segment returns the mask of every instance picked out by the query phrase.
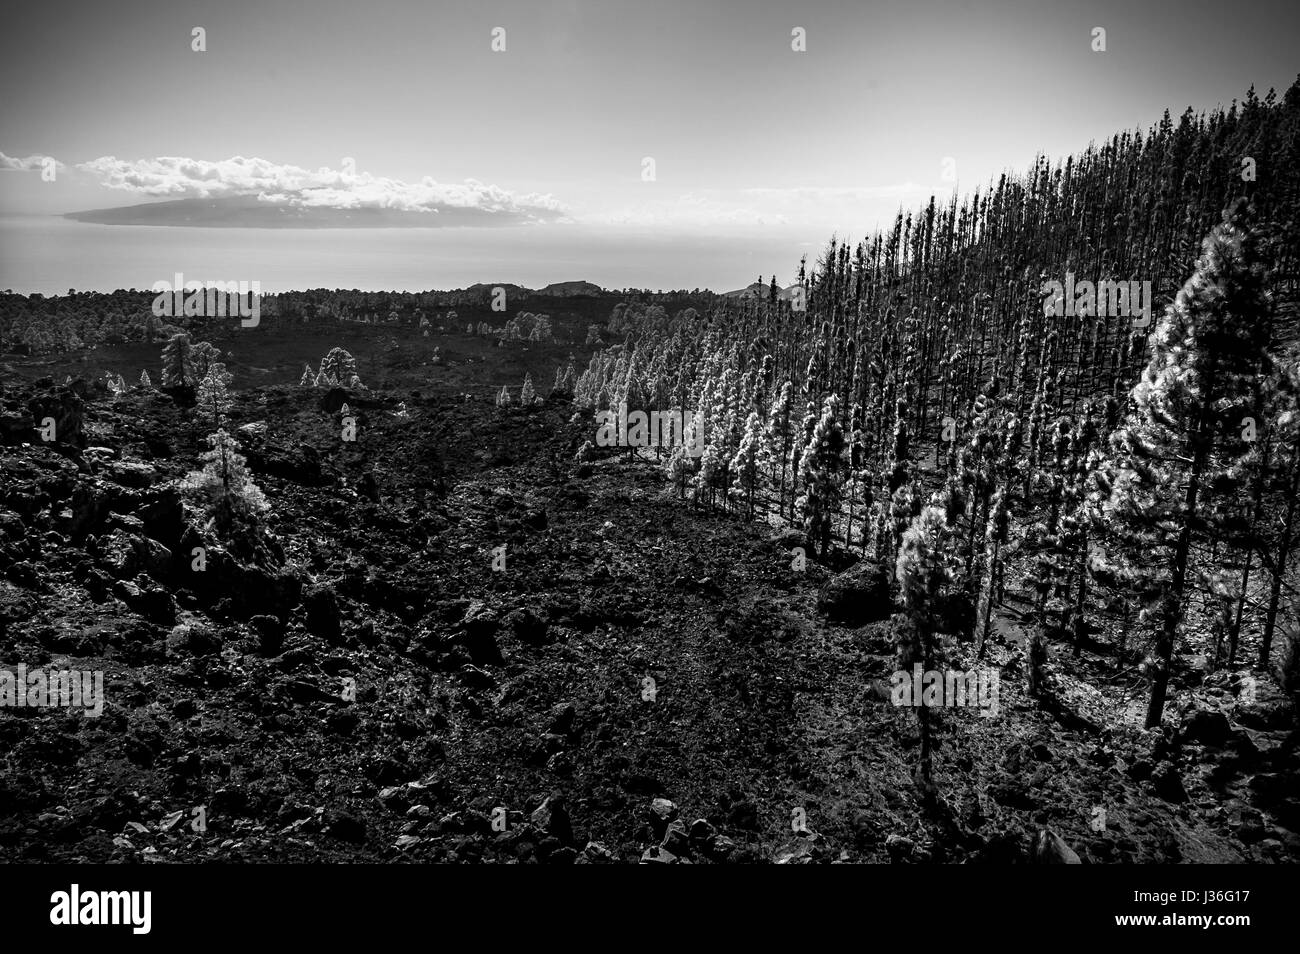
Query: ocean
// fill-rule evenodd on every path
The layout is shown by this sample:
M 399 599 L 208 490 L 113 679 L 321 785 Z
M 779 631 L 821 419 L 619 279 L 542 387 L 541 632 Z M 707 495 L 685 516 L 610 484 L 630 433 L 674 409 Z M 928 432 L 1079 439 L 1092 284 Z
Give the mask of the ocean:
M 309 288 L 412 291 L 460 288 L 477 283 L 509 282 L 535 288 L 558 281 L 586 280 L 608 288 L 733 290 L 775 273 L 780 284 L 791 284 L 803 253 L 813 261 L 829 236 L 796 236 L 759 227 L 744 233 L 672 233 L 625 227 L 559 224 L 484 228 L 401 229 L 300 229 L 188 228 L 86 224 L 54 216 L 0 215 L 0 288 L 22 293 L 62 294 L 68 291 L 110 291 L 122 288 L 146 289 L 181 272 L 188 281 L 260 281 L 264 293 Z

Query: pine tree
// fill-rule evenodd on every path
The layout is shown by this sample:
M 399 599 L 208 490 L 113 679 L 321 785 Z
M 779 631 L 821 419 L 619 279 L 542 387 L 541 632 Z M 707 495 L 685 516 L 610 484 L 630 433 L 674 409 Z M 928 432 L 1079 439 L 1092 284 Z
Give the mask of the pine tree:
M 233 403 L 229 391 L 229 386 L 233 379 L 232 375 L 227 372 L 224 364 L 220 362 L 210 364 L 205 375 L 201 380 L 196 395 L 196 404 L 200 411 L 216 430 L 220 430 L 224 422 L 224 417 Z
M 947 516 L 941 506 L 927 505 L 912 522 L 902 537 L 895 566 L 895 575 L 900 588 L 900 599 L 908 618 L 907 626 L 899 632 L 897 663 L 902 674 L 910 674 L 914 665 L 920 664 L 924 673 L 940 669 L 942 640 L 936 608 L 954 585 L 954 562 L 949 555 L 951 544 Z M 914 700 L 921 734 L 921 749 L 919 773 L 924 791 L 929 792 L 932 784 L 932 732 L 931 715 L 923 700 Z
M 1282 501 L 1261 530 L 1261 555 L 1270 576 L 1268 601 L 1259 652 L 1259 667 L 1267 672 L 1270 668 L 1270 658 L 1280 605 L 1290 560 L 1300 542 L 1300 400 L 1300 361 L 1294 360 L 1279 367 L 1269 381 L 1269 410 L 1275 422 L 1275 460 L 1271 469 Z
M 759 471 L 759 452 L 762 441 L 762 430 L 759 415 L 756 410 L 752 410 L 747 418 L 743 437 L 731 465 L 733 494 L 738 498 L 744 498 L 746 516 L 752 518 L 754 514 L 754 500 Z
M 665 472 L 678 492 L 679 499 L 684 499 L 687 487 L 691 484 L 699 465 L 697 460 L 690 456 L 689 450 L 696 440 L 696 429 L 703 427 L 703 422 L 697 417 L 687 415 L 682 439 L 674 445 L 664 466 Z
M 316 383 L 317 377 L 310 364 L 305 364 L 303 373 L 299 382 L 299 386 L 314 387 Z
M 152 382 L 147 370 L 142 370 L 139 383 L 142 388 L 148 389 L 152 389 Z
M 791 445 L 789 470 L 791 479 L 790 494 L 790 520 L 796 519 L 801 473 L 800 467 L 803 454 L 813 436 L 819 418 L 814 404 L 810 401 L 806 403 L 801 427 L 795 433 Z
M 200 382 L 207 373 L 210 366 L 220 360 L 221 354 L 217 348 L 208 342 L 201 342 L 194 343 L 191 350 L 191 355 L 196 383 Z
M 521 406 L 526 407 L 531 407 L 535 404 L 536 398 L 533 383 L 531 378 L 531 374 L 527 373 L 521 388 L 520 401 Z
M 795 436 L 792 415 L 793 385 L 788 378 L 783 384 L 770 409 L 762 449 L 762 462 L 771 480 L 777 487 L 777 514 L 784 513 L 784 501 L 788 468 Z
M 261 490 L 253 483 L 247 471 L 246 459 L 238 453 L 240 444 L 224 430 L 220 429 L 206 438 L 211 448 L 200 456 L 204 464 L 202 470 L 190 473 L 181 483 L 181 490 L 200 493 L 208 499 L 208 515 L 215 517 L 218 530 L 227 531 L 237 515 L 255 516 L 269 509 L 269 505 Z
M 188 334 L 180 333 L 173 336 L 163 350 L 161 379 L 163 388 L 193 388 L 198 382 L 195 370 L 192 345 Z
M 798 515 L 807 536 L 810 552 L 825 554 L 829 551 L 834 516 L 840 511 L 844 466 L 844 433 L 838 418 L 838 396 L 832 395 L 825 399 L 821 415 L 801 455 L 800 477 L 805 491 L 797 504 Z
M 496 398 L 496 406 L 501 407 L 507 407 L 512 403 L 510 394 L 506 385 L 503 385 Z
M 322 358 L 319 368 L 318 381 L 329 384 L 356 387 L 361 387 L 355 358 L 347 351 L 340 347 L 334 347 Z
M 1131 412 L 1111 438 L 1111 454 L 1099 476 L 1104 494 L 1101 511 L 1113 521 L 1127 558 L 1122 574 L 1157 596 L 1155 653 L 1146 667 L 1152 679 L 1146 723 L 1148 728 L 1160 725 L 1168 688 L 1169 670 L 1186 608 L 1189 573 L 1195 539 L 1212 536 L 1235 492 L 1242 486 L 1241 460 L 1251 452 L 1241 439 L 1241 422 L 1253 405 L 1259 374 L 1268 363 L 1270 303 L 1256 239 L 1245 229 L 1245 210 L 1236 204 L 1205 241 L 1195 270 L 1164 314 L 1153 337 L 1151 359 L 1131 395 Z

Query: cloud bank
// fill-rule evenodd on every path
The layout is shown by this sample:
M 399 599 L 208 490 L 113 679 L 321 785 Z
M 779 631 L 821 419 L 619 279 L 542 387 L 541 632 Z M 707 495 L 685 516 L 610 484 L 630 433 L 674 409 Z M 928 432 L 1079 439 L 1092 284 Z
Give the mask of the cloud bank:
M 502 188 L 470 179 L 460 183 L 440 183 L 428 176 L 414 183 L 346 169 L 338 170 L 323 167 L 314 171 L 262 159 L 237 156 L 227 160 L 212 161 L 180 157 L 128 160 L 107 156 L 78 164 L 76 169 L 95 178 L 102 186 L 152 198 L 203 199 L 234 197 L 256 197 L 259 202 L 292 208 L 426 213 L 450 210 L 468 210 L 520 220 L 545 221 L 562 218 L 566 208 L 550 194 L 514 194 Z
M 0 151 L 0 171 L 39 172 L 43 170 L 45 161 L 48 157 L 41 155 L 32 155 L 25 158 L 11 157 Z M 67 167 L 62 163 L 55 161 L 55 168 L 59 171 L 64 171 Z

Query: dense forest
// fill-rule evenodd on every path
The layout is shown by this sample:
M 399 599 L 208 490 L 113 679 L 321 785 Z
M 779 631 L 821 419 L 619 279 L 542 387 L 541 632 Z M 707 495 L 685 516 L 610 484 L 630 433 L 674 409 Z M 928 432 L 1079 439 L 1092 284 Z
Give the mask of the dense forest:
M 656 451 L 681 494 L 701 507 L 730 509 L 742 518 L 779 513 L 805 531 L 808 555 L 847 549 L 873 560 L 908 615 L 898 634 L 900 667 L 937 668 L 955 638 L 981 655 L 997 607 L 1023 599 L 1034 622 L 1023 649 L 1030 691 L 1048 697 L 1040 672 L 1048 652 L 1104 652 L 1121 672 L 1135 666 L 1150 686 L 1145 724 L 1160 725 L 1176 654 L 1202 653 L 1211 667 L 1280 666 L 1289 685 L 1299 679 L 1296 550 L 1300 483 L 1296 292 L 1300 199 L 1300 86 L 1299 82 L 1282 97 L 1249 94 L 1226 110 L 1164 118 L 1147 132 L 1124 133 L 1060 162 L 1037 158 L 1025 175 L 1006 174 L 984 192 L 898 214 L 892 228 L 855 244 L 833 239 L 815 265 L 803 264 L 793 301 L 773 290 L 765 301 L 724 301 L 704 312 L 633 301 L 616 307 L 605 334 L 620 344 L 600 350 L 577 382 L 576 402 L 596 410 L 689 409 L 704 428 L 705 453 L 697 459 L 683 445 Z M 1150 283 L 1150 310 L 1116 307 L 1115 283 Z

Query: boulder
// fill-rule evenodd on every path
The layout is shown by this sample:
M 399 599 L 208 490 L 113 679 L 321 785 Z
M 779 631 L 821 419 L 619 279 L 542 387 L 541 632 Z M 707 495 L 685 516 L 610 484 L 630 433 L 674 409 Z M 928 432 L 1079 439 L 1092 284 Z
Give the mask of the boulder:
M 126 461 L 116 461 L 109 464 L 105 471 L 105 476 L 110 480 L 122 486 L 138 489 L 146 489 L 152 486 L 157 479 L 157 471 L 152 466 L 140 462 Z
M 541 831 L 565 844 L 571 844 L 573 840 L 571 823 L 564 800 L 561 796 L 552 794 L 530 815 L 531 823 Z
M 895 611 L 890 591 L 890 575 L 886 566 L 864 560 L 834 577 L 821 588 L 816 607 L 833 622 L 851 626 L 860 626 L 873 621 L 887 618 Z
M 75 392 L 68 388 L 60 387 L 44 392 L 31 399 L 28 406 L 35 427 L 41 428 L 47 418 L 52 418 L 55 425 L 54 443 L 82 448 L 87 444 L 83 431 L 84 402 Z M 39 435 L 32 436 L 39 441 Z
M 1033 853 L 1033 862 L 1040 864 L 1081 864 L 1080 858 L 1067 844 L 1060 836 L 1050 829 L 1043 829 L 1038 832 L 1035 842 Z
M 1198 708 L 1187 714 L 1180 729 L 1181 741 L 1198 743 L 1211 748 L 1222 748 L 1228 741 L 1232 732 L 1232 727 L 1226 715 L 1218 710 Z
M 202 656 L 215 655 L 221 651 L 222 641 L 209 626 L 196 623 L 185 623 L 174 627 L 166 640 L 168 649 L 174 653 L 192 656 Z
M 9 412 L 0 412 L 0 445 L 7 446 L 17 446 L 27 443 L 33 443 L 40 438 L 34 430 L 35 420 L 30 413 Z
M 308 589 L 303 598 L 303 603 L 306 613 L 306 627 L 308 631 L 332 644 L 336 644 L 342 641 L 341 615 L 336 593 L 331 585 L 317 585 Z
M 120 580 L 113 586 L 113 593 L 135 612 L 152 622 L 169 626 L 175 624 L 178 612 L 175 600 L 168 591 L 160 587 L 142 586 L 137 582 Z
M 142 521 L 145 534 L 174 550 L 178 544 L 185 529 L 184 509 L 179 492 L 173 486 L 154 491 L 142 496 L 140 504 L 134 508 L 133 515 Z
M 549 624 L 530 608 L 518 608 L 506 614 L 501 623 L 519 641 L 526 644 L 536 646 L 544 645 L 551 641 L 548 637 Z
M 1151 775 L 1150 781 L 1158 796 L 1167 801 L 1177 803 L 1187 801 L 1188 796 L 1175 766 L 1170 762 L 1165 761 L 1156 766 Z
M 345 403 L 355 408 L 355 398 L 344 388 L 335 386 L 329 389 L 321 398 L 318 406 L 327 413 L 333 414 L 338 412 Z
M 457 642 L 462 645 L 472 661 L 476 666 L 489 665 L 504 665 L 504 660 L 497 642 L 496 636 L 501 624 L 501 620 L 496 611 L 481 601 L 475 600 L 470 605 L 460 623 L 461 634 Z
M 653 799 L 648 808 L 647 815 L 653 832 L 656 839 L 662 839 L 666 834 L 669 824 L 678 818 L 679 814 L 678 806 L 673 802 L 665 798 L 658 797 Z

